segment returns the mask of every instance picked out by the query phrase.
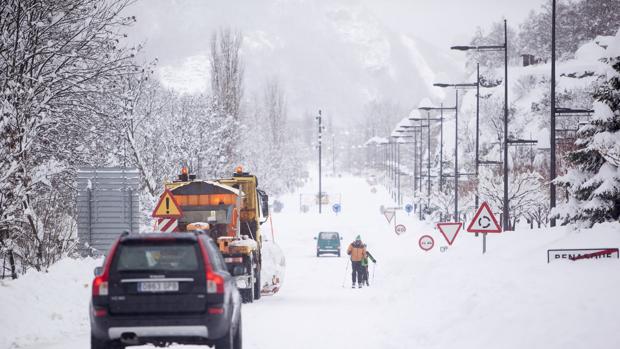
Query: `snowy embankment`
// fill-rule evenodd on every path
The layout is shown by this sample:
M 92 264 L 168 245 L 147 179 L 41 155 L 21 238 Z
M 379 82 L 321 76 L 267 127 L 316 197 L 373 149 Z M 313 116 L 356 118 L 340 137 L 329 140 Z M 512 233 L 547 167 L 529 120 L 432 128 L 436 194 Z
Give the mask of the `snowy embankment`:
M 397 221 L 407 226 L 407 232 L 398 237 L 379 211 L 379 205 L 390 206 L 389 196 L 380 186 L 374 195 L 364 180 L 356 178 L 327 178 L 324 184 L 328 193 L 342 193 L 342 212 L 336 216 L 328 206 L 320 216 L 313 207 L 310 213 L 299 213 L 299 193 L 284 198 L 284 211 L 273 216 L 275 239 L 285 252 L 287 260 L 286 280 L 279 294 L 243 306 L 245 348 L 494 348 L 565 348 L 618 347 L 620 343 L 620 300 L 617 296 L 620 285 L 620 259 L 547 262 L 547 249 L 620 247 L 620 224 L 602 224 L 592 229 L 577 231 L 564 227 L 536 230 L 522 230 L 488 236 L 488 254 L 481 255 L 481 238 L 461 231 L 446 253 L 438 248 L 447 245 L 441 234 L 431 226 L 399 211 Z M 93 268 L 98 262 L 89 259 L 81 261 L 65 260 L 53 267 L 48 274 L 32 273 L 16 281 L 4 281 L 0 287 L 0 348 L 87 348 L 89 332 L 87 307 Z M 315 257 L 313 237 L 321 230 L 338 231 L 344 235 L 343 248 L 359 233 L 378 261 L 370 288 L 351 289 L 350 268 L 346 257 Z M 435 248 L 426 253 L 418 247 L 418 238 L 429 233 L 435 240 Z M 310 193 L 316 190 L 315 183 L 311 183 L 303 192 Z

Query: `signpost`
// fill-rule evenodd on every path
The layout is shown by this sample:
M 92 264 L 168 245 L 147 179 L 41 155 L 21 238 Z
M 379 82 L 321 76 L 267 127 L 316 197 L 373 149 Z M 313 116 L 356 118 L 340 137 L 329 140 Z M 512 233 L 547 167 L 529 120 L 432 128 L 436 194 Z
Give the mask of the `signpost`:
M 341 211 L 341 205 L 338 203 L 336 203 L 332 205 L 332 209 L 336 215 Z
M 170 190 L 166 189 L 162 194 L 152 214 L 152 217 L 157 218 L 157 229 L 161 232 L 174 232 L 178 231 L 178 218 L 182 217 L 183 213 L 178 203 Z
M 483 233 L 483 255 L 486 251 L 486 239 L 487 233 L 501 233 L 502 231 L 495 216 L 492 212 L 487 202 L 483 202 L 477 211 L 467 228 L 467 232 L 474 233 Z
M 419 245 L 422 250 L 427 251 L 431 250 L 432 249 L 434 245 L 434 241 L 432 237 L 428 235 L 423 235 L 419 240 Z
M 452 222 L 446 222 L 442 223 L 437 223 L 436 225 L 439 230 L 442 234 L 450 246 L 453 243 L 460 230 L 461 229 L 463 224 L 460 222 L 456 223 Z
M 547 251 L 548 263 L 549 263 L 553 260 L 568 260 L 575 261 L 583 259 L 605 259 L 620 258 L 619 248 L 602 248 L 594 249 L 590 248 L 588 249 L 552 249 Z
M 400 235 L 406 232 L 406 227 L 403 225 L 401 224 L 399 224 L 395 226 L 395 231 L 397 235 Z

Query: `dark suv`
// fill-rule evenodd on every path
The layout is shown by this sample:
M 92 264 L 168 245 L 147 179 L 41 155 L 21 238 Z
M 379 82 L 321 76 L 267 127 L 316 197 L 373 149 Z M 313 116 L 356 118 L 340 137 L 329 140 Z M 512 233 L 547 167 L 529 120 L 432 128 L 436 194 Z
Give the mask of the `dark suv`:
M 241 348 L 242 340 L 241 321 L 241 299 L 233 278 L 228 272 L 222 256 L 214 242 L 206 235 L 197 233 L 155 233 L 132 235 L 123 233 L 111 248 L 102 266 L 95 269 L 90 310 L 91 332 L 91 349 L 120 348 L 148 343 L 163 347 L 169 343 L 214 345 L 218 348 Z

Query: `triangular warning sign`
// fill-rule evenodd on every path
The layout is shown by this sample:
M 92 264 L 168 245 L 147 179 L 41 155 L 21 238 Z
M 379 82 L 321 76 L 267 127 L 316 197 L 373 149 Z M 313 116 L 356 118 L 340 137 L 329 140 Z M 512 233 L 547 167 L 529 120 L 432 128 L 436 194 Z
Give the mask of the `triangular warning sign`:
M 385 210 L 384 212 L 384 216 L 385 216 L 388 222 L 389 223 L 390 223 L 395 214 L 395 211 L 391 210 Z
M 455 223 L 449 222 L 451 223 L 437 223 L 437 227 L 444 237 L 450 246 L 451 245 L 452 245 L 462 226 L 462 222 Z
M 164 193 L 160 197 L 159 201 L 154 210 L 151 217 L 162 218 L 180 218 L 183 214 L 179 204 L 177 202 L 170 190 L 166 189 Z
M 468 232 L 473 233 L 501 233 L 502 230 L 498 223 L 487 202 L 483 202 L 471 221 L 467 229 Z

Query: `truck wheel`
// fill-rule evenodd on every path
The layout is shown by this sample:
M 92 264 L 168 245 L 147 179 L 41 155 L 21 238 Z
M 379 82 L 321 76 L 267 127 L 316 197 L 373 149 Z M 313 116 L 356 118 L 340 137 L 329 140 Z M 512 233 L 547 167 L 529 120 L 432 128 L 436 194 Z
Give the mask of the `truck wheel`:
M 254 284 L 254 299 L 257 300 L 261 298 L 261 279 L 260 270 L 256 270 L 255 272 L 255 276 L 256 280 Z
M 253 288 L 249 288 L 251 289 L 241 289 L 239 290 L 242 298 L 242 302 L 245 303 L 252 303 L 253 301 Z
M 251 284 L 248 288 L 240 289 L 240 291 L 242 298 L 242 302 L 245 303 L 252 303 L 255 297 L 255 288 L 253 284 Z M 246 270 L 250 270 L 250 280 L 254 279 L 254 269 L 252 265 L 252 259 L 250 259 L 249 262 L 249 267 L 246 266 Z

